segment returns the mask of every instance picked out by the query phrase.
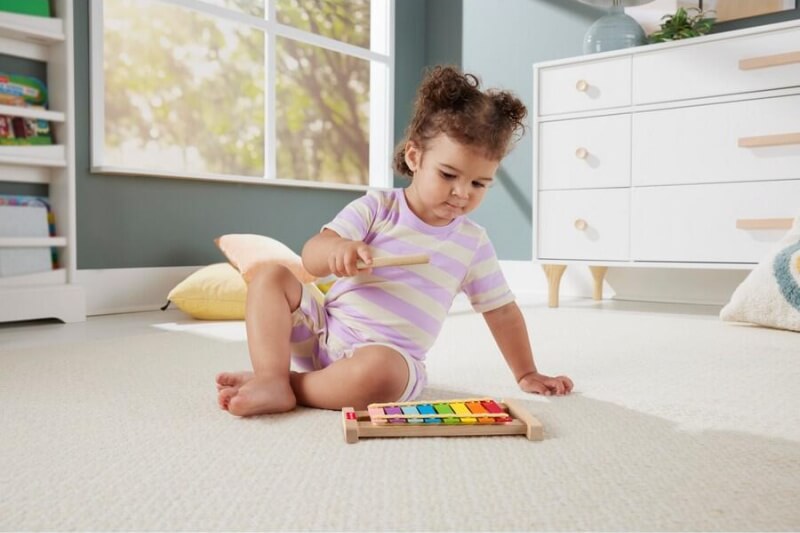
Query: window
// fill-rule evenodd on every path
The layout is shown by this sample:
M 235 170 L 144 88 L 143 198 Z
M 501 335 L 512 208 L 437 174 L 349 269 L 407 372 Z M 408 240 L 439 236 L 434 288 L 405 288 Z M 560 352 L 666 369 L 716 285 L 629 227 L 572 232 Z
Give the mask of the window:
M 392 17 L 394 0 L 92 0 L 92 168 L 100 172 L 353 188 L 391 185 L 393 58 Z

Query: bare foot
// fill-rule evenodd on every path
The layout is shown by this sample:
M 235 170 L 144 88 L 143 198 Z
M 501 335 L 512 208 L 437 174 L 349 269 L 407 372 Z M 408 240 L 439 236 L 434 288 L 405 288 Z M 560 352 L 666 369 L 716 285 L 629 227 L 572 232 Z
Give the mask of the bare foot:
M 238 387 L 227 387 L 219 389 L 218 396 L 218 403 L 221 409 L 228 410 L 228 405 L 231 399 L 238 391 Z
M 249 416 L 263 414 L 286 412 L 296 408 L 296 399 L 288 378 L 278 378 L 267 376 L 254 376 L 239 387 L 225 387 L 219 393 L 219 401 L 220 407 L 227 410 L 232 414 L 239 416 Z
M 218 374 L 216 378 L 217 390 L 220 391 L 226 388 L 231 387 L 238 388 L 254 376 L 253 372 L 247 371 L 240 372 L 226 372 Z

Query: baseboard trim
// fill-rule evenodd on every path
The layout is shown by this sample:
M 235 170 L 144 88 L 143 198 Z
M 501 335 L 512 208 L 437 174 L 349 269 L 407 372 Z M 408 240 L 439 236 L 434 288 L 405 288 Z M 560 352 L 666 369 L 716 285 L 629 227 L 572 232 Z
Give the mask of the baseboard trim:
M 714 273 L 702 270 L 696 271 L 685 269 L 669 272 L 665 269 L 610 269 L 604 288 L 604 299 L 699 304 L 724 304 L 734 289 L 747 273 L 722 271 Z M 78 270 L 76 280 L 86 289 L 86 308 L 88 316 L 157 310 L 163 306 L 171 289 L 181 281 L 203 266 Z M 535 304 L 547 301 L 548 288 L 545 276 L 540 266 L 529 261 L 499 261 L 509 285 L 521 304 Z M 588 268 L 567 268 L 559 291 L 562 297 L 591 298 L 593 282 Z M 465 298 L 457 298 L 453 305 L 458 310 L 468 309 L 469 305 Z
M 101 269 L 77 270 L 76 282 L 84 286 L 86 293 L 86 307 L 88 316 L 150 311 L 159 309 L 166 303 L 168 294 L 172 288 L 189 275 L 205 265 L 198 266 Z M 520 302 L 546 300 L 546 289 L 538 286 L 532 274 L 537 272 L 529 261 L 500 261 L 501 266 L 508 282 Z M 461 306 L 468 305 L 465 299 Z
M 88 316 L 92 316 L 158 310 L 166 303 L 168 294 L 173 287 L 202 266 L 185 266 L 183 267 L 162 267 L 78 270 L 76 276 L 76 282 L 84 286 L 86 293 L 86 310 Z

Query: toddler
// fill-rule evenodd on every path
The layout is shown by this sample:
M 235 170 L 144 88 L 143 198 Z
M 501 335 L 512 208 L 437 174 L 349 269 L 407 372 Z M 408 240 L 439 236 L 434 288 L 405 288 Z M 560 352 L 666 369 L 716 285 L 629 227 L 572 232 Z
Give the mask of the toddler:
M 550 377 L 539 372 L 534 362 L 524 319 L 504 278 L 487 232 L 465 216 L 480 206 L 503 157 L 524 130 L 525 105 L 508 91 L 480 90 L 478 78 L 451 67 L 436 67 L 427 75 L 418 91 L 413 118 L 393 160 L 395 171 L 411 178 L 405 189 L 371 191 L 348 205 L 305 244 L 301 255 L 306 269 L 315 276 L 335 275 L 341 278 L 331 287 L 322 306 L 285 266 L 262 269 L 249 283 L 246 310 L 246 330 L 253 372 L 222 373 L 217 378 L 219 406 L 238 416 L 283 412 L 300 405 L 329 409 L 350 406 L 363 411 L 372 402 L 412 401 L 426 385 L 425 356 L 437 337 L 455 296 L 463 291 L 486 322 L 521 390 L 534 393 L 563 395 L 571 392 L 573 384 L 567 376 Z M 396 267 L 369 268 L 374 257 L 425 253 L 430 257 L 430 264 Z M 291 361 L 304 372 L 289 371 Z M 359 270 L 358 260 L 367 266 Z

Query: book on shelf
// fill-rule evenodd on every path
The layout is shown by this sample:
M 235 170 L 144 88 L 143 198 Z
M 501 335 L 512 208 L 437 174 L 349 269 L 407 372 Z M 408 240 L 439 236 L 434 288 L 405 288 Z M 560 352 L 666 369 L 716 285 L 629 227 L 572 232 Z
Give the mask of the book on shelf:
M 0 195 L 0 238 L 22 238 L 51 237 L 55 236 L 55 220 L 47 198 L 35 196 L 7 195 Z M 40 247 L 18 247 L 0 246 L 0 277 L 5 277 L 44 272 L 58 268 L 58 256 L 56 248 Z
M 0 72 L 0 105 L 25 107 L 30 108 L 47 109 L 48 101 L 47 87 L 42 81 L 34 77 L 9 74 Z M 49 121 L 38 118 L 31 118 L 7 115 L 0 115 L 0 145 L 49 145 L 54 143 Z
M 50 0 L 0 0 L 0 11 L 4 11 L 27 15 L 46 17 L 51 17 Z

